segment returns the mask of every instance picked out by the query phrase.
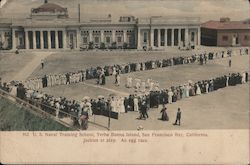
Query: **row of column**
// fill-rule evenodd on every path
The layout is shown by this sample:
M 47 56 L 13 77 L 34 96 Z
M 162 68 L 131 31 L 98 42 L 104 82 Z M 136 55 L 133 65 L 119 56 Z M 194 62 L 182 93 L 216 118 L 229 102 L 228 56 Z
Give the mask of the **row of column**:
M 33 48 L 33 49 L 37 49 L 36 44 L 37 46 L 36 39 L 36 32 L 40 32 L 40 49 L 44 49 L 45 45 L 44 44 L 44 32 L 47 32 L 47 40 L 48 48 L 46 49 L 52 49 L 51 38 L 51 31 L 47 31 L 39 30 L 41 31 L 34 30 L 33 31 L 25 31 L 25 47 L 26 49 L 30 49 L 30 48 L 29 32 L 32 32 Z M 62 48 L 67 48 L 66 39 L 66 31 L 62 31 Z M 58 31 L 54 31 L 55 33 L 55 49 L 59 49 L 59 42 Z M 16 39 L 15 35 L 12 35 L 13 39 L 13 48 L 16 48 Z M 15 34 L 14 30 L 12 34 Z
M 150 39 L 149 46 L 154 47 L 154 30 L 156 29 L 151 29 L 149 39 Z M 138 26 L 137 45 L 138 49 L 140 49 L 141 45 L 141 38 L 140 40 L 141 34 L 141 30 Z M 189 41 L 189 29 L 187 28 L 185 28 L 185 45 L 188 45 Z M 157 39 L 158 43 L 157 44 L 159 48 L 161 45 L 161 29 L 158 29 L 157 35 L 158 33 Z M 174 39 L 175 41 L 174 32 L 175 28 L 172 28 L 171 31 L 171 46 L 174 46 Z M 165 33 L 164 40 L 165 46 L 167 46 L 168 40 L 168 29 L 165 29 Z M 197 37 L 197 45 L 200 45 L 200 28 L 198 28 Z M 181 29 L 178 29 L 178 44 L 182 43 L 181 42 Z

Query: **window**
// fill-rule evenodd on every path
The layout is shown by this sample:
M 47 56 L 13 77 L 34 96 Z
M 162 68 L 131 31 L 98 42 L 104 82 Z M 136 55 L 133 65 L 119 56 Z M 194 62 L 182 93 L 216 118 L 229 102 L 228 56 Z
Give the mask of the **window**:
M 110 43 L 110 37 L 106 37 L 106 43 Z
M 245 35 L 244 38 L 244 40 L 249 40 L 249 36 L 247 35 Z
M 95 37 L 95 43 L 99 43 L 99 37 Z
M 87 44 L 88 40 L 87 41 L 87 37 L 83 37 L 83 43 L 86 44 Z
M 122 37 L 118 36 L 120 37 L 117 37 L 117 41 L 119 44 L 122 40 Z
M 228 36 L 222 36 L 222 39 L 223 41 L 227 41 L 228 40 Z
M 143 34 L 143 42 L 146 43 L 147 43 L 147 33 L 145 31 Z

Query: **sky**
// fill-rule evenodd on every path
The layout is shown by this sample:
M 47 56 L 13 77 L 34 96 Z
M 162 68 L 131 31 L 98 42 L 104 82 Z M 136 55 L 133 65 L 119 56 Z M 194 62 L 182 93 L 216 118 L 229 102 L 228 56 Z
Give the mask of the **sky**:
M 81 16 L 82 20 L 95 17 L 105 17 L 109 14 L 111 14 L 113 19 L 118 19 L 119 16 L 126 15 L 134 15 L 135 17 L 162 16 L 175 16 L 179 17 L 188 16 L 200 17 L 202 22 L 210 20 L 219 20 L 220 17 L 229 17 L 233 20 L 243 20 L 249 18 L 249 11 L 250 5 L 248 0 L 47 0 L 51 3 L 55 3 L 68 8 L 69 13 L 70 17 L 77 18 L 77 7 L 79 2 L 81 5 Z M 43 4 L 44 0 L 10 0 L 0 11 L 0 17 L 15 17 L 19 18 L 28 17 L 31 9 Z

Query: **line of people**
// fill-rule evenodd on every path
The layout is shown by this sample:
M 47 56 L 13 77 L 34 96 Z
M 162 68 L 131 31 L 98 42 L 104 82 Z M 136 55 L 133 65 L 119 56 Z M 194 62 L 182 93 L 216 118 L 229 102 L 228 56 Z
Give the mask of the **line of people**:
M 248 72 L 242 72 L 242 74 L 238 73 L 234 73 L 217 77 L 213 79 L 199 81 L 195 83 L 191 81 L 183 85 L 177 86 L 173 86 L 167 89 L 153 90 L 147 93 L 141 94 L 132 94 L 125 98 L 117 96 L 111 96 L 105 99 L 103 96 L 98 96 L 98 99 L 92 99 L 86 96 L 81 101 L 73 100 L 69 100 L 64 97 L 56 97 L 34 90 L 30 89 L 26 89 L 22 83 L 12 82 L 9 84 L 0 82 L 0 88 L 21 99 L 26 100 L 58 118 L 62 118 L 67 116 L 66 113 L 71 114 L 76 117 L 72 119 L 75 124 L 80 122 L 79 117 L 84 114 L 85 116 L 96 115 L 102 115 L 106 111 L 111 111 L 117 113 L 126 113 L 130 111 L 138 112 L 139 116 L 138 119 L 146 119 L 149 117 L 147 111 L 151 108 L 157 108 L 161 105 L 171 104 L 179 100 L 193 96 L 210 93 L 210 92 L 229 86 L 234 86 L 238 84 L 243 84 L 249 81 Z
M 47 87 L 59 85 L 63 85 L 82 82 L 88 79 L 97 79 L 97 84 L 104 85 L 106 84 L 106 80 L 105 76 L 109 76 L 113 75 L 116 79 L 116 85 L 120 86 L 120 74 L 124 74 L 128 73 L 133 72 L 148 70 L 159 68 L 172 66 L 176 65 L 193 63 L 198 62 L 202 65 L 207 63 L 208 60 L 212 60 L 218 58 L 230 57 L 234 55 L 248 55 L 248 48 L 240 48 L 242 49 L 224 51 L 214 52 L 206 52 L 186 57 L 175 57 L 166 59 L 158 60 L 152 60 L 144 62 L 130 63 L 118 65 L 113 65 L 101 67 L 100 66 L 96 67 L 92 67 L 88 69 L 75 72 L 69 72 L 65 74 L 51 75 L 45 75 L 40 78 L 35 78 L 27 80 L 23 83 L 26 88 L 36 90 Z M 130 88 L 129 82 L 127 84 Z

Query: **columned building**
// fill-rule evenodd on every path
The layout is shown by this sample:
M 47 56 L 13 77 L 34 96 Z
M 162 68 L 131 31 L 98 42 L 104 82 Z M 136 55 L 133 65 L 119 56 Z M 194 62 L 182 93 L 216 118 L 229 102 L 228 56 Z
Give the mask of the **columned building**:
M 31 9 L 30 17 L 23 19 L 0 19 L 0 49 L 26 49 L 37 50 L 56 49 L 60 50 L 69 49 L 76 49 L 92 47 L 95 48 L 114 48 L 157 49 L 161 49 L 171 47 L 200 46 L 200 23 L 199 18 L 174 18 L 162 17 L 136 18 L 133 16 L 123 16 L 115 22 L 109 14 L 106 18 L 93 18 L 88 20 L 74 19 L 69 17 L 67 8 L 64 8 L 58 5 L 46 1 L 41 6 Z
M 172 18 L 162 17 L 158 17 L 144 18 L 138 19 L 137 26 L 137 37 L 138 35 L 137 42 L 137 46 L 140 50 L 141 47 L 150 47 L 154 49 L 157 48 L 162 48 L 179 46 L 183 47 L 184 46 L 196 46 L 200 45 L 200 29 L 199 18 L 191 18 L 187 17 L 181 18 Z

